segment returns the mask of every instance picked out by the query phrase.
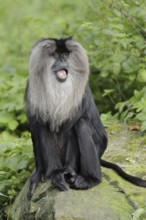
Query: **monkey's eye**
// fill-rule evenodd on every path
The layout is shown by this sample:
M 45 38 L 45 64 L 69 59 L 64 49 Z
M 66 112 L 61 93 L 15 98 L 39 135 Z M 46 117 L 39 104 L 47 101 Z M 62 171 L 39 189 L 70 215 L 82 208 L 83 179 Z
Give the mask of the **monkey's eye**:
M 56 56 L 56 52 L 54 47 L 49 47 L 47 51 L 48 55 L 51 57 L 55 57 Z
M 54 52 L 49 52 L 49 56 L 52 57 L 56 58 L 56 53 Z

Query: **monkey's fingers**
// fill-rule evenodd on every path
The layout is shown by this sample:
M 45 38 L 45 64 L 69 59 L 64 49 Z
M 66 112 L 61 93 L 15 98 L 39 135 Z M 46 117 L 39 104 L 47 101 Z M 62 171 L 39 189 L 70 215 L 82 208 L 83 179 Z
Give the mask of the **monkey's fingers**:
M 29 190 L 27 194 L 27 197 L 29 201 L 31 200 L 32 196 L 37 184 L 33 182 L 30 182 Z
M 54 174 L 52 177 L 52 184 L 58 188 L 62 191 L 67 191 L 69 188 L 67 183 L 65 182 L 64 173 L 56 173 L 58 174 Z
M 68 166 L 67 168 L 66 166 L 64 173 L 65 175 L 69 175 L 73 177 L 74 176 L 76 176 L 76 173 L 72 167 Z
M 68 184 L 72 184 L 74 182 L 77 175 L 73 168 L 69 167 L 68 166 L 65 172 L 64 171 L 64 176 L 65 180 Z

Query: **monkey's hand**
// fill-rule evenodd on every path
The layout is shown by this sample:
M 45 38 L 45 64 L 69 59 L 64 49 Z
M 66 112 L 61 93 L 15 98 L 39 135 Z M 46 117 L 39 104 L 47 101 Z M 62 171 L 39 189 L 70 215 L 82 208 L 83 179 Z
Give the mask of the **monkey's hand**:
M 55 170 L 53 173 L 52 178 L 52 184 L 58 188 L 62 191 L 67 191 L 69 188 L 68 184 L 66 184 L 70 182 L 71 178 L 75 178 L 73 177 L 77 175 L 76 174 L 74 170 L 70 167 L 66 167 L 64 168 Z

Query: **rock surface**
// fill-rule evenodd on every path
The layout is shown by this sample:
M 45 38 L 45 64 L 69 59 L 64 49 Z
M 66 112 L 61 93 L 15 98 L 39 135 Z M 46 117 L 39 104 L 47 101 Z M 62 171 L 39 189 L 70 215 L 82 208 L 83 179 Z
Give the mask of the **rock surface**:
M 132 213 L 134 212 L 133 208 L 127 199 L 124 194 L 110 186 L 107 180 L 103 179 L 102 184 L 89 190 L 84 191 L 80 191 L 70 190 L 66 192 L 60 192 L 52 187 L 49 182 L 40 184 L 37 189 L 33 197 L 31 202 L 28 202 L 26 196 L 26 191 L 28 188 L 28 182 L 14 203 L 13 208 L 11 214 L 13 220 L 34 220 L 32 219 L 41 220 L 39 219 L 46 220 L 92 220 L 96 219 L 101 220 L 116 220 L 120 219 L 124 220 L 128 220 L 132 219 Z
M 104 168 L 102 169 L 103 179 L 99 185 L 88 190 L 69 190 L 65 192 L 61 192 L 53 187 L 51 185 L 49 181 L 39 184 L 35 191 L 31 201 L 28 201 L 26 196 L 29 182 L 27 182 L 14 203 L 11 209 L 10 219 L 13 220 L 81 220 L 146 220 L 146 189 L 135 186 L 125 181 L 117 175 L 114 171 Z M 140 177 L 146 177 L 146 138 L 135 133 L 128 131 L 127 128 L 117 125 L 109 131 L 109 147 L 103 158 L 117 163 L 126 171 L 134 175 L 138 175 Z

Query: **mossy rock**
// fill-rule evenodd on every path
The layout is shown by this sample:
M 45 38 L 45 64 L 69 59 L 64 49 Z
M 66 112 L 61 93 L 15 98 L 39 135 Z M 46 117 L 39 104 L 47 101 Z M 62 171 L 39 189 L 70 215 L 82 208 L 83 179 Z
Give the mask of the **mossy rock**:
M 69 190 L 65 192 L 61 192 L 51 186 L 50 182 L 39 184 L 33 196 L 31 201 L 28 201 L 26 196 L 28 188 L 28 183 L 26 184 L 21 192 L 17 198 L 11 210 L 11 220 L 64 220 L 97 220 L 116 220 L 120 219 L 124 220 L 128 220 L 132 219 L 132 214 L 134 210 L 130 203 L 127 200 L 124 194 L 117 190 L 111 185 L 110 186 L 108 182 L 104 177 L 101 184 L 88 190 Z
M 65 192 L 61 192 L 53 187 L 51 185 L 49 181 L 38 184 L 31 201 L 28 201 L 26 196 L 28 189 L 29 181 L 27 182 L 12 206 L 10 216 L 10 220 L 83 220 L 146 220 L 146 189 L 135 186 L 119 177 L 115 172 L 109 169 L 102 168 L 103 178 L 100 184 L 88 190 L 74 190 L 70 189 Z M 135 132 L 135 133 L 129 131 L 128 128 L 122 125 L 118 125 L 117 131 L 114 126 L 114 132 L 111 127 L 108 133 L 109 139 L 109 146 L 103 158 L 109 161 L 115 162 L 121 166 L 128 173 L 142 177 L 146 176 L 145 172 L 146 170 L 146 162 L 145 158 L 146 152 L 146 145 L 145 147 L 146 140 L 145 136 Z

